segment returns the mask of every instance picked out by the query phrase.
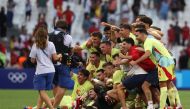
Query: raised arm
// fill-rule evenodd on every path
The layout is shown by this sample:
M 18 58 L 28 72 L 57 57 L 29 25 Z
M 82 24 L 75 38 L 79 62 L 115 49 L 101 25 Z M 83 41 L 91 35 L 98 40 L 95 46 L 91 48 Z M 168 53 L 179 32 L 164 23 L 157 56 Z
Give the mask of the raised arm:
M 151 54 L 152 53 L 148 50 L 146 51 L 145 51 L 144 55 L 143 55 L 135 61 L 128 62 L 132 65 L 132 66 L 137 64 L 148 58 Z

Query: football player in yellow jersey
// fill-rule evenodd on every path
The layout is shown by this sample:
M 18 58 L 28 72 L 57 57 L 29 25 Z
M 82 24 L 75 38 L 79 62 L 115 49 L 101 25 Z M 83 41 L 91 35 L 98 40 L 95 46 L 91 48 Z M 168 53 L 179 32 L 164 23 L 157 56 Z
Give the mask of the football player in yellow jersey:
M 109 41 L 103 41 L 105 42 L 101 42 L 100 47 L 102 53 L 105 57 L 105 62 L 112 62 L 113 60 L 113 55 L 117 54 L 121 51 L 120 50 L 116 48 L 112 48 L 111 46 L 111 42 Z
M 152 21 L 152 19 L 146 16 L 143 16 L 139 17 L 137 22 L 141 23 L 139 24 L 138 25 L 137 23 L 136 28 L 140 28 L 141 27 L 146 28 L 146 29 L 148 33 L 148 34 L 152 34 L 147 36 L 150 38 L 153 38 L 158 39 L 162 44 L 163 42 L 159 39 L 163 38 L 160 36 L 163 36 L 163 33 L 162 33 L 160 28 L 152 26 L 151 27 Z M 169 90 L 168 91 L 168 96 L 170 103 L 171 107 L 172 106 L 176 105 L 178 107 L 182 107 L 180 102 L 179 95 L 177 89 L 173 83 L 172 81 L 170 82 L 168 82 L 167 85 Z M 155 64 L 157 64 L 156 60 L 155 60 L 153 55 L 151 55 L 150 58 Z M 160 67 L 158 68 L 160 72 L 164 72 L 162 68 L 161 70 Z M 176 102 L 175 101 L 176 98 Z M 176 97 L 175 96 L 176 94 Z
M 86 68 L 90 73 L 90 77 L 95 77 L 97 75 L 96 72 L 97 70 L 102 69 L 102 66 L 105 62 L 101 60 L 100 59 L 100 54 L 97 52 L 93 52 L 90 54 L 89 61 L 90 61 Z
M 135 61 L 130 62 L 131 65 L 135 65 L 140 62 L 152 55 L 153 55 L 155 60 L 157 61 L 158 67 L 158 75 L 160 83 L 160 93 L 161 91 L 160 98 L 160 109 L 163 109 L 165 106 L 167 95 L 168 90 L 170 90 L 168 86 L 167 88 L 167 84 L 175 78 L 174 72 L 173 71 L 174 67 L 174 63 L 173 59 L 166 48 L 164 46 L 161 42 L 153 38 L 148 38 L 147 35 L 148 34 L 145 28 L 137 28 L 135 29 L 137 37 L 138 40 L 143 42 L 144 44 L 145 54 Z M 173 102 L 175 102 L 174 100 Z
M 151 26 L 153 22 L 151 18 L 144 15 L 137 17 L 136 22 L 136 24 L 134 25 L 141 23 L 143 23 L 144 24 L 146 29 L 148 33 L 149 34 L 153 36 L 155 36 L 153 37 L 159 40 L 161 40 L 161 39 L 163 35 L 163 33 L 159 30 L 151 27 Z
M 75 73 L 71 74 L 72 76 L 72 78 L 74 81 L 75 82 L 73 91 L 71 97 L 72 95 L 73 100 L 74 100 L 78 97 L 80 97 L 85 93 L 89 91 L 89 90 L 93 88 L 93 86 L 91 82 L 89 81 L 88 80 L 90 74 L 87 70 L 83 69 L 79 71 L 78 74 L 79 75 L 73 74 Z
M 120 40 L 122 41 L 124 39 L 129 37 L 133 39 L 135 43 L 136 46 L 138 43 L 138 41 L 137 41 L 135 36 L 132 32 L 132 30 L 131 25 L 127 24 L 122 24 L 121 23 L 120 28 L 119 34 L 121 35 Z
M 103 69 L 99 69 L 98 71 L 97 69 L 97 74 L 96 78 L 102 82 L 103 83 L 107 82 L 106 81 L 106 77 L 105 79 L 106 76 L 105 73 Z
M 80 46 L 76 46 L 72 49 L 75 51 L 80 50 L 84 50 L 84 49 L 88 51 L 88 53 L 94 52 L 98 52 L 99 50 L 99 46 L 101 42 L 102 37 L 102 33 L 100 32 L 94 32 L 90 34 L 90 39 L 87 39 L 89 40 L 85 42 Z
M 64 96 L 60 104 L 61 108 L 63 106 L 66 106 L 71 107 L 73 102 L 74 101 L 78 98 L 79 98 L 85 95 L 85 93 L 86 95 L 88 91 L 94 87 L 90 81 L 88 79 L 90 74 L 88 70 L 83 69 L 79 71 L 78 74 L 74 74 L 71 70 L 70 74 L 72 78 L 74 81 L 74 88 L 72 92 L 71 96 Z

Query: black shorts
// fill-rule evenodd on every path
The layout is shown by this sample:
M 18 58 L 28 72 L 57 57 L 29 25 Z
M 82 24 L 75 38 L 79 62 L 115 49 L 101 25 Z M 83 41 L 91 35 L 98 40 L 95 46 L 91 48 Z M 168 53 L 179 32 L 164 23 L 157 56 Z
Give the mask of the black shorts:
M 146 81 L 151 84 L 151 86 L 155 87 L 159 86 L 158 73 L 158 69 L 154 69 L 154 70 L 148 72 L 148 74 L 145 80 Z
M 59 86 L 63 88 L 72 89 L 74 84 L 74 82 L 71 78 L 70 73 L 70 68 L 67 66 L 62 64 L 60 65 L 54 65 L 55 69 L 55 75 L 54 76 L 53 83 L 55 86 Z
M 122 82 L 122 84 L 127 88 L 125 89 L 131 90 L 135 88 L 141 87 L 141 86 L 145 80 L 147 76 L 147 74 L 138 74 L 140 75 L 135 75 L 130 77 L 126 77 Z

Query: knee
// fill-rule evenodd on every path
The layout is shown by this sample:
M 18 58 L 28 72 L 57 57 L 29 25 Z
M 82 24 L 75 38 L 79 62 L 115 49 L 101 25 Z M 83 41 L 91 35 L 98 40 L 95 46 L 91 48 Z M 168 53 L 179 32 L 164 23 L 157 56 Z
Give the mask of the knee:
M 64 89 L 61 89 L 60 92 L 61 95 L 64 95 L 65 91 Z
M 160 88 L 165 87 L 167 87 L 167 82 L 165 81 L 159 83 Z
M 145 90 L 149 89 L 149 84 L 148 84 L 145 82 L 144 82 L 141 87 L 144 91 Z
M 58 95 L 64 95 L 65 91 L 64 89 L 60 88 L 57 90 Z
M 122 90 L 124 87 L 122 83 L 118 85 L 117 86 L 117 91 L 120 90 Z

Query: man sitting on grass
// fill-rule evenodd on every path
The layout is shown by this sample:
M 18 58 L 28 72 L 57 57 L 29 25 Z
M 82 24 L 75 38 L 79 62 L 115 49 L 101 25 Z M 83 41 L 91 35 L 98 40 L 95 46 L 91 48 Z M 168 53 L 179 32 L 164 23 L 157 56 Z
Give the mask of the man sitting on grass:
M 61 101 L 60 103 L 60 107 L 62 108 L 66 107 L 67 108 L 75 108 L 77 103 L 74 102 L 78 99 L 82 99 L 82 96 L 86 96 L 89 90 L 93 88 L 93 87 L 92 83 L 88 80 L 90 74 L 89 71 L 88 71 L 84 69 L 83 69 L 79 71 L 78 74 L 78 75 L 74 73 L 71 70 L 70 74 L 72 78 L 72 79 L 74 82 L 74 88 L 72 92 L 71 96 L 64 96 Z M 52 102 L 54 102 L 54 98 L 53 97 Z

